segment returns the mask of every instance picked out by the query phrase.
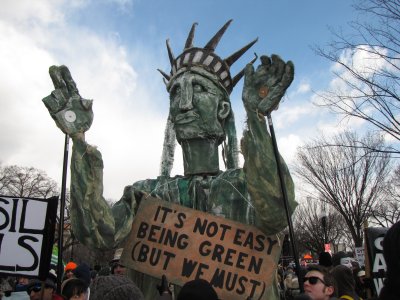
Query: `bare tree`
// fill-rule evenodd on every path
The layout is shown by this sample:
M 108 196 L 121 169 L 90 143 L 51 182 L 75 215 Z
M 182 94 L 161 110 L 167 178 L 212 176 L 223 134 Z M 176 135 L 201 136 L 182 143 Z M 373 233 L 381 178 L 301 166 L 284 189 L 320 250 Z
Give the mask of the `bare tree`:
M 300 252 L 306 252 L 310 251 L 315 254 L 318 254 L 324 251 L 324 244 L 337 244 L 340 237 L 341 237 L 343 230 L 343 224 L 342 217 L 333 209 L 329 205 L 323 206 L 320 200 L 314 199 L 308 196 L 306 201 L 301 203 L 296 209 L 294 217 L 294 224 L 296 237 Z
M 400 220 L 400 189 L 399 185 L 400 177 L 400 165 L 395 170 L 395 171 L 387 187 L 385 200 L 378 203 L 376 207 L 372 212 L 371 224 L 372 223 L 379 226 L 386 227 L 391 227 L 392 225 Z
M 386 180 L 391 170 L 390 155 L 384 152 L 384 144 L 382 138 L 368 134 L 360 139 L 355 133 L 347 132 L 335 136 L 331 141 L 321 137 L 298 150 L 298 158 L 295 168 L 296 174 L 316 192 L 315 196 L 333 207 L 342 216 L 356 247 L 362 246 L 363 237 L 362 230 L 363 223 L 370 217 L 377 203 L 384 200 L 384 191 L 386 187 Z M 365 148 L 354 147 L 359 139 L 369 148 L 380 149 L 381 153 L 371 152 Z M 348 145 L 348 147 L 336 146 L 337 145 Z
M 58 194 L 58 190 L 57 183 L 46 175 L 46 173 L 35 168 L 29 167 L 22 167 L 14 165 L 10 166 L 0 166 L 0 194 L 7 196 L 24 197 L 47 198 Z
M 334 72 L 337 79 L 330 90 L 320 94 L 322 100 L 318 104 L 329 108 L 333 111 L 347 117 L 354 117 L 362 119 L 368 122 L 381 132 L 390 135 L 396 142 L 400 141 L 400 125 L 399 121 L 400 105 L 400 97 L 399 93 L 400 81 L 400 6 L 399 0 L 372 0 L 362 1 L 358 0 L 354 6 L 357 12 L 361 12 L 364 21 L 355 21 L 349 24 L 351 35 L 347 35 L 342 32 L 332 31 L 334 37 L 332 42 L 325 48 L 314 48 L 317 54 L 335 63 Z M 397 146 L 386 150 L 398 154 L 400 150 Z M 368 146 L 360 142 L 354 146 L 363 147 Z M 373 149 L 379 151 L 383 149 Z

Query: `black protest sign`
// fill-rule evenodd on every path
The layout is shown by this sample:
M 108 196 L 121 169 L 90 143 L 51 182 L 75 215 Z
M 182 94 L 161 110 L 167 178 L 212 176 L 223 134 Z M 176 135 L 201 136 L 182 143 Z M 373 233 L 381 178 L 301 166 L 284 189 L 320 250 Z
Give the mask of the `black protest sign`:
M 374 285 L 373 292 L 375 296 L 378 296 L 383 286 L 383 281 L 385 277 L 386 267 L 386 263 L 383 254 L 383 248 L 382 244 L 383 240 L 388 228 L 376 228 L 370 227 L 366 229 L 366 242 L 368 255 L 369 265 L 371 269 L 371 277 L 373 281 Z
M 260 299 L 273 282 L 273 275 L 276 268 L 276 259 L 280 252 L 280 245 L 277 236 L 266 236 L 258 229 L 254 227 L 164 201 L 149 197 L 143 200 L 135 217 L 130 236 L 121 258 L 123 264 L 145 274 L 160 278 L 164 273 L 170 282 L 181 286 L 188 281 L 201 278 L 210 282 L 216 290 L 221 299 L 245 299 L 249 296 L 253 299 Z
M 53 244 L 57 210 L 58 198 L 56 197 L 45 199 L 0 196 L 0 274 L 32 277 L 34 276 L 44 280 L 48 273 Z

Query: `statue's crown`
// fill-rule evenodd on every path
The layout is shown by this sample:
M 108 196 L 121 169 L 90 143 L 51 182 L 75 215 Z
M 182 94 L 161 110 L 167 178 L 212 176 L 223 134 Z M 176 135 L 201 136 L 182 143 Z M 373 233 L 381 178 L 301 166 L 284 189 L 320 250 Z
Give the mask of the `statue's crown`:
M 195 66 L 200 67 L 217 76 L 221 85 L 226 89 L 229 94 L 231 93 L 233 88 L 244 75 L 244 69 L 232 78 L 230 72 L 230 66 L 234 63 L 251 47 L 256 43 L 258 39 L 256 39 L 251 42 L 225 59 L 221 59 L 214 51 L 218 44 L 221 38 L 232 21 L 230 19 L 210 40 L 203 48 L 195 47 L 193 46 L 194 34 L 197 23 L 193 24 L 186 41 L 183 51 L 176 59 L 169 44 L 169 39 L 166 42 L 169 58 L 171 66 L 171 70 L 169 75 L 159 69 L 160 73 L 164 76 L 166 85 L 168 86 L 170 81 L 182 70 Z M 251 63 L 252 63 L 256 60 L 254 59 Z

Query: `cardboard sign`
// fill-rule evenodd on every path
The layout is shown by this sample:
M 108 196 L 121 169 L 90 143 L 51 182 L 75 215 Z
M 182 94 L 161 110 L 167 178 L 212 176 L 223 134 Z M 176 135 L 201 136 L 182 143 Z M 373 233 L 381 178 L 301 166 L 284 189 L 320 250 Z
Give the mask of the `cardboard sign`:
M 40 199 L 0 196 L 0 274 L 12 275 L 16 276 L 20 275 L 29 277 L 36 276 L 44 280 L 48 272 L 53 244 L 57 210 L 58 198 Z
M 383 248 L 382 244 L 383 240 L 388 228 L 376 228 L 370 227 L 365 230 L 366 236 L 367 251 L 368 253 L 369 265 L 371 269 L 371 276 L 373 280 L 374 286 L 373 292 L 375 296 L 379 295 L 382 288 L 386 270 L 386 264 L 385 259 L 383 255 Z
M 125 247 L 121 258 L 123 264 L 140 272 L 159 278 L 164 274 L 170 282 L 182 286 L 188 281 L 195 279 L 204 279 L 210 282 L 217 292 L 220 299 L 245 299 L 249 296 L 253 299 L 259 299 L 264 295 L 266 290 L 272 283 L 276 264 L 275 259 L 280 252 L 280 246 L 277 236 L 267 236 L 255 227 L 246 225 L 168 202 L 149 197 L 142 202 L 136 215 L 128 243 Z

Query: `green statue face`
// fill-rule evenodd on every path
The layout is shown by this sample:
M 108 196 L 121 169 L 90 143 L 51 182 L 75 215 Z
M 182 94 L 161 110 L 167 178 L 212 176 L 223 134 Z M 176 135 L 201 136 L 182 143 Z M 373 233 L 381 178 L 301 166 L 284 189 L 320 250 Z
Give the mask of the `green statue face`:
M 183 140 L 194 139 L 214 139 L 221 143 L 225 135 L 222 124 L 224 119 L 230 114 L 230 104 L 226 92 L 217 84 L 209 78 L 198 73 L 201 72 L 186 71 L 177 76 L 172 83 L 170 87 L 170 116 L 176 132 L 176 136 L 179 143 Z

